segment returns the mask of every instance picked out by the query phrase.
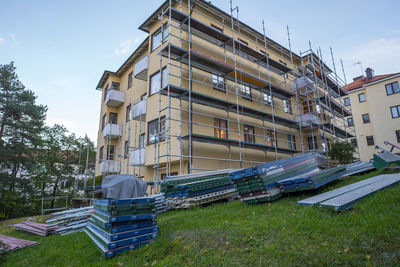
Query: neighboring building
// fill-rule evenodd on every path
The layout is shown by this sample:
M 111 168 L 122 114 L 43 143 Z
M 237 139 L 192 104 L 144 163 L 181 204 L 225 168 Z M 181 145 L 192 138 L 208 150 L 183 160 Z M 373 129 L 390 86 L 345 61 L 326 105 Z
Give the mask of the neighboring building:
M 116 72 L 105 71 L 96 88 L 102 91 L 101 111 L 97 145 L 98 149 L 98 160 L 96 164 L 96 175 L 112 173 L 128 173 L 156 181 L 166 176 L 208 170 L 247 167 L 309 151 L 327 152 L 331 142 L 337 139 L 347 139 L 353 136 L 346 125 L 346 117 L 351 116 L 351 109 L 344 106 L 342 97 L 347 94 L 342 88 L 344 84 L 311 48 L 298 55 L 248 26 L 206 1 L 198 0 L 192 2 L 188 13 L 187 1 L 166 1 L 138 28 L 150 34 Z
M 387 141 L 398 146 L 400 142 L 400 91 L 399 87 L 400 79 L 400 73 L 396 73 L 383 75 L 374 75 L 373 69 L 367 68 L 365 77 L 361 76 L 353 79 L 355 80 L 346 86 L 349 95 L 344 98 L 346 104 L 351 104 L 353 112 L 353 117 L 348 117 L 348 124 L 355 125 L 358 146 L 361 160 L 367 161 L 373 158 L 373 154 L 378 152 L 375 147 L 377 145 L 383 148 L 391 149 L 383 143 Z

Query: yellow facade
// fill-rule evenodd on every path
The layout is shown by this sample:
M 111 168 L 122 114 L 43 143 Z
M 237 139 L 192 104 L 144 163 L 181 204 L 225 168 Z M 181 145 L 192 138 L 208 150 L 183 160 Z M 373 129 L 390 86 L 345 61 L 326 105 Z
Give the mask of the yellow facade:
M 183 3 L 173 1 L 174 14 L 166 12 L 160 17 L 161 12 L 170 9 L 168 1 L 140 27 L 150 35 L 121 67 L 117 72 L 104 72 L 97 89 L 102 90 L 102 99 L 106 99 L 112 82 L 119 83 L 119 91 L 125 94 L 124 102 L 119 107 L 112 107 L 102 100 L 97 146 L 98 150 L 98 160 L 96 166 L 96 175 L 115 172 L 134 174 L 148 180 L 167 174 L 180 174 L 208 170 L 249 167 L 264 162 L 288 157 L 308 150 L 306 141 L 302 139 L 302 134 L 306 134 L 313 130 L 299 128 L 296 117 L 304 112 L 303 103 L 296 98 L 296 91 L 290 86 L 290 81 L 297 78 L 292 72 L 297 72 L 301 62 L 301 58 L 246 25 L 234 23 L 232 33 L 231 17 L 204 1 L 199 1 L 190 16 L 193 29 L 189 32 L 187 24 L 188 20 L 179 19 L 188 15 L 188 9 Z M 149 139 L 149 129 L 151 122 L 165 117 L 165 140 L 153 143 Z M 118 114 L 116 123 L 122 130 L 117 137 L 104 136 L 102 117 L 106 114 L 106 122 L 109 122 L 110 112 Z M 170 86 L 161 90 L 161 94 L 151 94 L 152 77 L 165 67 L 165 84 Z M 147 106 L 144 117 L 126 119 L 127 107 L 132 107 L 143 99 L 144 94 Z M 133 166 L 129 163 L 139 146 L 141 133 L 145 136 L 144 155 L 140 154 L 144 159 L 143 164 Z M 138 63 L 145 57 L 149 57 L 145 75 L 132 78 L 132 86 L 128 87 L 129 74 L 139 68 Z M 159 32 L 161 27 L 165 30 L 165 39 L 159 47 L 152 49 L 155 34 Z M 214 73 L 224 77 L 225 90 L 218 90 L 213 85 Z M 275 69 L 251 57 L 268 53 L 268 64 L 275 64 Z M 106 172 L 107 166 L 103 166 L 107 160 L 117 161 L 120 167 Z M 114 145 L 114 150 L 111 157 L 107 151 L 108 145 Z M 317 142 L 321 148 L 321 134 L 316 131 Z M 215 38 L 216 27 L 224 33 Z M 226 38 L 231 41 L 221 44 L 218 38 Z M 267 96 L 274 93 L 272 105 Z M 126 158 L 124 154 L 126 145 L 129 151 Z M 246 87 L 251 93 L 250 97 L 246 95 Z M 177 91 L 186 93 L 176 97 Z M 230 69 L 223 75 L 219 72 Z M 325 136 L 332 139 L 332 133 Z
M 400 84 L 400 75 L 392 75 L 392 76 L 369 83 L 349 91 L 349 96 L 353 112 L 353 118 L 355 126 L 357 138 L 357 142 L 360 154 L 360 160 L 367 161 L 372 159 L 374 154 L 380 151 L 375 148 L 376 145 L 388 150 L 392 147 L 385 145 L 385 140 L 395 145 L 400 146 L 399 141 L 396 136 L 396 131 L 400 131 L 400 117 L 394 118 L 392 116 L 391 107 L 395 107 L 400 105 L 400 93 L 396 93 L 388 95 L 386 91 L 386 85 L 394 83 Z M 370 123 L 364 123 L 362 116 L 364 114 L 368 114 L 370 119 Z M 373 136 L 373 144 L 367 145 L 367 136 Z M 360 94 L 364 94 L 366 101 L 364 102 L 360 102 L 359 97 Z

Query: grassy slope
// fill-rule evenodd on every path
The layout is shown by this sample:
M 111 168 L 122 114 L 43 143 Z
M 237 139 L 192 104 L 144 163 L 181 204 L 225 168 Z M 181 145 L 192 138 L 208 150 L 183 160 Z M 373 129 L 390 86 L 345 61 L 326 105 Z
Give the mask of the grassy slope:
M 337 182 L 318 191 L 290 195 L 271 203 L 249 206 L 238 201 L 217 204 L 203 208 L 167 212 L 159 216 L 160 235 L 154 243 L 135 251 L 128 252 L 107 260 L 102 257 L 93 243 L 83 232 L 64 236 L 40 237 L 15 231 L 7 227 L 0 227 L 0 232 L 13 236 L 41 242 L 39 246 L 23 249 L 11 254 L 5 266 L 161 266 L 177 266 L 188 265 L 211 266 L 259 265 L 276 266 L 297 266 L 366 265 L 387 266 L 400 264 L 400 185 L 383 190 L 357 204 L 355 209 L 337 214 L 330 211 L 312 207 L 306 207 L 295 205 L 298 200 L 372 176 L 377 172 L 361 177 L 352 177 Z

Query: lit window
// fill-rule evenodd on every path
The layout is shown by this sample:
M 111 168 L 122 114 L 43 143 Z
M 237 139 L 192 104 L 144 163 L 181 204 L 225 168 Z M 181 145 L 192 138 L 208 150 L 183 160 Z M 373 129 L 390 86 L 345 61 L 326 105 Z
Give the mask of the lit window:
M 227 122 L 226 120 L 218 119 L 214 118 L 214 136 L 218 138 L 227 138 L 228 134 L 227 127 Z

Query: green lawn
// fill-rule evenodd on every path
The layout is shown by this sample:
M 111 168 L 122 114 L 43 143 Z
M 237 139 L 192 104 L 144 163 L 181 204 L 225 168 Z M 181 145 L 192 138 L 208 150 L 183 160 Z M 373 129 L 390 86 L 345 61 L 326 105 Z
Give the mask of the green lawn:
M 90 239 L 83 232 L 64 236 L 41 237 L 18 232 L 8 227 L 0 227 L 0 233 L 41 242 L 39 246 L 23 249 L 11 254 L 4 266 L 260 266 L 341 266 L 345 265 L 356 266 L 400 266 L 400 184 L 384 190 L 359 202 L 354 209 L 336 214 L 332 211 L 296 205 L 295 201 L 372 176 L 378 172 L 374 172 L 362 177 L 356 176 L 338 181 L 317 191 L 289 195 L 271 203 L 249 206 L 237 201 L 212 205 L 207 207 L 167 212 L 159 216 L 160 235 L 154 242 L 138 250 L 125 253 L 110 259 L 104 259 Z M 6 221 L 1 224 L 11 223 Z

